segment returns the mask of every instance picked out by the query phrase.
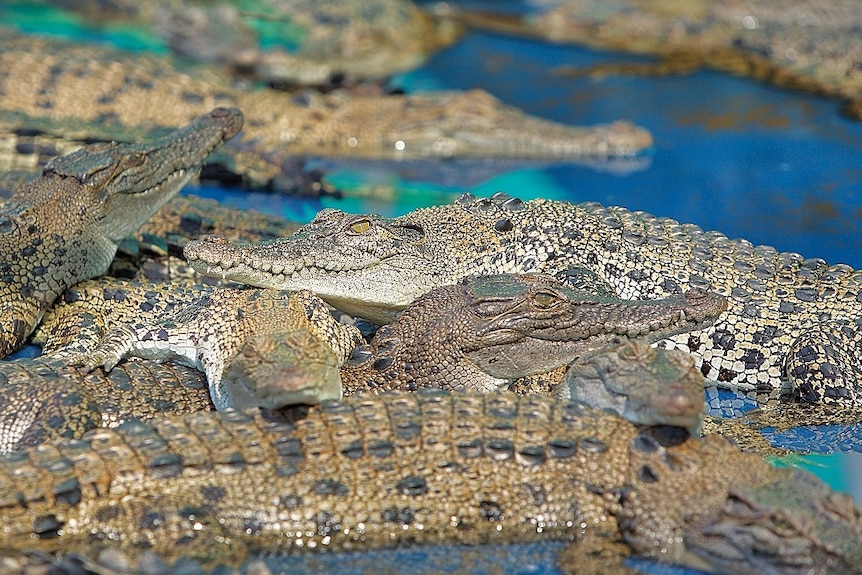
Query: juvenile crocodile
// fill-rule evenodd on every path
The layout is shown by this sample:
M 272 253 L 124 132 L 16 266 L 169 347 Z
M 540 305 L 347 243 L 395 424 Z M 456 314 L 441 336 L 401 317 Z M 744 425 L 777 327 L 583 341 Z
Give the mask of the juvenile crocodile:
M 100 45 L 84 45 L 41 37 L 25 36 L 0 28 L 0 168 L 29 168 L 45 154 L 33 153 L 33 144 L 18 146 L 22 133 L 55 136 L 49 156 L 70 151 L 88 139 L 141 140 L 159 126 L 177 125 L 198 114 L 202 106 L 236 106 L 246 113 L 244 132 L 213 159 L 254 187 L 288 189 L 296 156 L 342 156 L 358 158 L 419 159 L 446 157 L 502 157 L 563 160 L 630 157 L 653 145 L 649 132 L 626 121 L 586 128 L 568 126 L 524 114 L 480 90 L 381 95 L 339 90 L 324 94 L 314 90 L 287 93 L 269 89 L 242 88 L 232 76 L 208 65 L 187 66 L 169 57 L 119 51 Z M 151 102 L 167 102 L 171 105 L 151 106 Z
M 161 309 L 131 323 L 117 326 L 97 345 L 81 354 L 87 366 L 103 366 L 107 371 L 128 355 L 161 360 L 175 359 L 205 371 L 217 408 L 253 406 L 278 407 L 298 398 L 299 402 L 314 403 L 357 393 L 400 389 L 411 391 L 426 387 L 488 391 L 506 387 L 518 378 L 544 373 L 598 352 L 619 334 L 655 341 L 671 334 L 701 328 L 715 319 L 727 306 L 724 298 L 698 290 L 661 300 L 631 301 L 569 289 L 553 277 L 540 274 L 469 277 L 455 285 L 441 286 L 417 299 L 394 323 L 380 329 L 366 346 L 355 328 L 337 324 L 319 299 L 304 291 L 292 296 L 302 313 L 289 326 L 283 313 L 275 314 L 275 322 L 267 315 L 253 315 L 249 309 L 261 295 L 247 290 L 219 290 L 175 308 L 167 315 Z M 336 392 L 323 382 L 308 386 L 304 395 L 292 395 L 298 384 L 290 381 L 302 359 L 291 352 L 283 358 L 281 337 L 267 337 L 297 325 L 319 331 L 318 337 L 338 355 L 340 365 L 350 356 L 341 370 Z M 258 381 L 270 381 L 279 392 L 266 404 L 258 392 L 249 394 L 246 386 Z M 84 310 L 94 307 L 85 302 Z M 93 299 L 100 300 L 98 290 Z
M 348 358 L 355 347 L 365 343 L 357 327 L 337 323 L 322 300 L 307 291 L 292 292 L 255 289 L 200 288 L 190 298 L 180 293 L 174 282 L 157 287 L 152 285 L 112 286 L 106 290 L 142 304 L 131 308 L 146 308 L 145 318 L 123 318 L 115 321 L 99 344 L 73 353 L 66 361 L 84 365 L 87 372 L 102 366 L 108 372 L 129 353 L 147 359 L 171 360 L 205 372 L 213 404 L 218 409 L 257 406 L 275 408 L 288 404 L 342 398 L 338 369 Z M 249 337 L 264 337 L 302 330 L 323 344 L 333 357 L 328 370 L 314 370 L 317 378 L 305 389 L 281 382 L 234 380 L 229 385 L 222 380 L 222 374 Z M 83 308 L 98 314 L 92 303 L 111 304 L 101 297 L 99 286 L 88 295 Z M 150 294 L 174 300 L 177 305 L 156 307 Z
M 726 309 L 726 299 L 700 290 L 653 301 L 627 301 L 566 288 L 561 282 L 543 274 L 528 274 L 516 276 L 505 275 L 474 277 L 456 284 L 437 288 L 414 301 L 395 322 L 379 329 L 369 345 L 357 348 L 340 372 L 345 395 L 362 392 L 401 389 L 411 391 L 425 387 L 487 391 L 508 387 L 515 379 L 538 375 L 603 352 L 604 348 L 618 336 L 640 337 L 651 343 L 672 334 L 700 329 L 712 322 Z
M 562 399 L 577 400 L 599 409 L 611 410 L 631 422 L 647 426 L 665 425 L 685 428 L 693 436 L 699 435 L 702 428 L 705 393 L 703 377 L 695 367 L 691 355 L 679 350 L 667 350 L 650 346 L 645 339 L 621 339 L 612 346 L 607 346 L 598 354 L 570 366 L 564 379 L 556 390 L 555 396 Z
M 342 397 L 338 370 L 355 346 L 365 342 L 356 327 L 338 324 L 322 301 L 308 292 L 287 293 L 276 290 L 240 290 L 185 283 L 130 282 L 107 277 L 80 283 L 65 291 L 60 302 L 46 314 L 45 321 L 34 336 L 34 342 L 43 346 L 44 356 L 0 364 L 0 452 L 58 435 L 79 437 L 85 430 L 100 425 L 115 425 L 129 418 L 153 418 L 161 405 L 165 413 L 251 405 L 278 407 L 286 404 L 307 402 L 310 393 L 318 401 Z M 169 331 L 178 323 L 187 345 L 173 345 L 164 359 L 174 359 L 193 367 L 208 365 L 206 380 L 195 371 L 168 364 L 161 366 L 150 361 L 127 362 L 117 374 L 79 366 L 94 358 L 93 350 L 105 336 L 120 349 L 131 346 L 142 317 L 158 317 Z M 264 338 L 276 332 L 291 339 L 294 360 L 290 378 L 233 379 L 230 386 L 221 384 L 219 371 L 238 352 L 250 333 Z M 139 344 L 142 356 L 175 343 L 164 330 L 157 330 Z M 282 350 L 279 357 L 287 357 L 290 351 Z
M 81 280 L 103 274 L 114 257 L 118 241 L 131 234 L 192 177 L 212 151 L 239 131 L 242 125 L 242 113 L 235 109 L 218 108 L 151 144 L 98 143 L 87 146 L 69 155 L 49 161 L 39 178 L 25 185 L 0 207 L 0 356 L 4 356 L 21 346 L 37 324 L 45 310 L 65 288 Z
M 0 546 L 13 556 L 25 550 L 55 552 L 74 550 L 94 556 L 108 547 L 136 557 L 144 548 L 170 563 L 179 555 L 196 557 L 209 564 L 239 562 L 253 552 L 288 553 L 367 549 L 446 543 L 467 545 L 548 540 L 571 541 L 559 562 L 570 573 L 632 572 L 618 563 L 630 554 L 722 573 L 862 574 L 862 525 L 860 513 L 848 496 L 835 493 L 805 471 L 770 466 L 757 457 L 743 454 L 718 435 L 669 444 L 661 432 L 642 431 L 616 416 L 547 397 L 506 394 L 475 395 L 424 390 L 417 393 L 390 393 L 274 412 L 211 412 L 90 432 L 81 440 L 57 441 L 0 458 Z
M 703 375 L 722 384 L 773 389 L 794 377 L 801 396 L 809 401 L 861 402 L 859 353 L 852 353 L 861 333 L 842 321 L 862 317 L 862 274 L 845 265 L 835 265 L 739 240 L 732 240 L 717 232 L 704 232 L 697 226 L 618 207 L 539 200 L 525 202 L 502 193 L 481 200 L 466 194 L 453 204 L 417 210 L 397 218 L 348 214 L 328 208 L 290 237 L 254 245 L 228 242 L 218 237 L 188 244 L 184 252 L 192 267 L 203 274 L 266 287 L 311 290 L 339 309 L 379 322 L 387 322 L 414 299 L 437 285 L 451 284 L 468 274 L 541 271 L 558 275 L 574 265 L 596 272 L 626 299 L 659 298 L 693 288 L 709 289 L 728 297 L 728 312 L 708 329 L 671 338 L 664 345 L 693 352 Z M 793 349 L 810 368 L 786 373 L 783 367 Z M 824 325 L 837 334 L 835 340 L 847 349 L 835 350 L 833 341 L 824 346 L 818 334 Z M 835 361 L 844 352 L 850 363 Z

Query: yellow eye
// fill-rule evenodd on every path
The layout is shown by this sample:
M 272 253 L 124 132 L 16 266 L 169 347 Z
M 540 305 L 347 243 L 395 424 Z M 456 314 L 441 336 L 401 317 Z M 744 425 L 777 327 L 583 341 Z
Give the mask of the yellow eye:
M 351 229 L 353 232 L 361 234 L 366 232 L 371 228 L 369 220 L 359 220 L 351 225 Z
M 556 302 L 558 298 L 553 294 L 546 292 L 539 292 L 534 296 L 534 300 L 536 304 L 540 307 L 549 307 Z

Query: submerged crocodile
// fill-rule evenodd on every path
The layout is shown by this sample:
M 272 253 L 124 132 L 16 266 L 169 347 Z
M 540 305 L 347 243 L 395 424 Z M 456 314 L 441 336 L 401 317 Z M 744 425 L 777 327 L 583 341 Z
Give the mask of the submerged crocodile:
M 631 573 L 619 561 L 630 554 L 722 573 L 862 574 L 862 525 L 860 513 L 848 496 L 835 493 L 805 471 L 770 466 L 757 457 L 743 454 L 721 437 L 670 441 L 661 430 L 641 430 L 617 416 L 543 396 L 477 395 L 424 390 L 416 393 L 390 393 L 274 412 L 212 412 L 89 432 L 83 440 L 57 441 L 0 458 L 0 545 L 11 558 L 25 551 L 82 552 L 94 557 L 109 547 L 135 558 L 145 549 L 170 564 L 180 556 L 197 558 L 209 565 L 241 562 L 251 553 L 306 553 L 448 543 L 464 545 L 561 540 L 570 542 L 559 562 L 568 573 Z
M 347 214 L 333 209 L 322 210 L 314 220 L 289 237 L 256 245 L 229 242 L 217 237 L 187 244 L 184 254 L 199 273 L 265 287 L 309 289 L 339 309 L 379 322 L 386 322 L 422 293 L 470 274 L 541 271 L 559 275 L 575 265 L 593 271 L 627 299 L 652 299 L 694 288 L 709 289 L 728 297 L 728 311 L 711 328 L 667 339 L 664 345 L 693 352 L 703 375 L 724 385 L 760 388 L 781 388 L 788 377 L 794 378 L 799 393 L 805 400 L 849 403 L 862 402 L 859 386 L 862 374 L 855 348 L 860 333 L 851 322 L 862 314 L 862 274 L 845 265 L 834 265 L 738 240 L 688 224 L 622 208 L 544 200 L 525 201 L 503 194 L 479 200 L 467 193 L 454 204 L 421 209 L 397 218 Z M 801 362 L 789 373 L 784 370 L 789 357 Z M 836 336 L 830 341 L 820 341 L 823 328 Z
M 243 118 L 238 109 L 217 108 L 187 125 L 150 144 L 97 143 L 87 146 L 69 155 L 53 159 L 45 167 L 40 177 L 26 184 L 0 207 L 0 316 L 0 356 L 5 356 L 22 345 L 48 307 L 65 288 L 83 279 L 100 275 L 106 271 L 117 249 L 117 242 L 131 234 L 174 194 L 190 180 L 212 151 L 240 130 Z
M 775 0 L 665 3 L 621 0 L 597 9 L 595 2 L 580 0 L 558 0 L 522 18 L 466 11 L 457 15 L 472 26 L 543 38 L 556 42 L 575 42 L 603 49 L 661 56 L 670 69 L 690 71 L 703 66 L 755 78 L 786 88 L 821 93 L 851 100 L 846 110 L 852 116 L 862 119 L 862 39 L 858 33 L 862 20 L 858 6 L 853 0 Z
M 334 156 L 391 159 L 423 159 L 444 157 L 562 159 L 578 160 L 613 157 L 630 157 L 653 144 L 650 133 L 625 121 L 588 128 L 567 126 L 527 115 L 480 90 L 381 95 L 339 90 L 326 94 L 311 90 L 290 93 L 238 86 L 231 76 L 209 65 L 186 66 L 168 57 L 117 51 L 101 45 L 84 45 L 40 37 L 29 37 L 0 28 L 0 169 L 30 169 L 42 158 L 72 151 L 87 140 L 137 141 L 151 136 L 155 127 L 177 125 L 200 113 L 202 106 L 237 106 L 247 117 L 242 134 L 213 159 L 254 187 L 291 188 L 296 156 Z M 32 143 L 34 132 L 47 142 L 44 154 Z M 151 102 L 164 102 L 170 105 L 153 106 Z M 19 146 L 22 136 L 29 141 Z

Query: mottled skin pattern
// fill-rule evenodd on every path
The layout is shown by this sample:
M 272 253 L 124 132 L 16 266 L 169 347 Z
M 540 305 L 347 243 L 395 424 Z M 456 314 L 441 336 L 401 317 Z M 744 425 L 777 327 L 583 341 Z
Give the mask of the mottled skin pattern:
M 212 412 L 90 432 L 83 440 L 59 441 L 0 458 L 1 545 L 13 555 L 23 550 L 74 551 L 96 556 L 101 549 L 116 548 L 135 557 L 144 548 L 171 562 L 180 555 L 196 557 L 210 564 L 242 561 L 251 552 L 315 552 L 330 549 L 354 550 L 441 543 L 478 544 L 562 539 L 573 543 L 560 559 L 565 571 L 575 573 L 627 572 L 618 554 L 636 554 L 666 562 L 731 573 L 859 574 L 862 563 L 862 526 L 859 511 L 847 496 L 837 494 L 804 471 L 774 468 L 756 457 L 743 454 L 718 436 L 670 443 L 662 432 L 641 431 L 623 419 L 576 404 L 538 396 L 450 394 L 426 391 L 406 394 L 391 393 L 275 412 Z
M 368 345 L 357 348 L 340 373 L 345 394 L 398 389 L 412 391 L 426 387 L 488 391 L 508 387 L 515 379 L 541 374 L 598 353 L 617 336 L 641 337 L 651 342 L 675 333 L 699 329 L 717 318 L 727 306 L 724 298 L 698 290 L 656 301 L 624 301 L 617 298 L 572 290 L 553 277 L 541 274 L 470 277 L 457 284 L 437 288 L 419 298 L 393 323 L 380 328 Z
M 862 59 L 862 39 L 858 33 L 862 20 L 858 4 L 853 0 L 830 0 L 826 2 L 810 0 L 727 0 L 720 2 L 701 0 L 674 3 L 633 0 L 620 0 L 600 6 L 591 0 L 563 0 L 552 3 L 523 19 L 515 19 L 487 14 L 464 13 L 461 18 L 472 26 L 540 37 L 557 42 L 576 42 L 599 48 L 659 55 L 677 70 L 681 65 L 688 71 L 704 66 L 759 79 L 785 88 L 822 93 L 852 100 L 846 110 L 855 117 L 862 118 L 862 73 L 858 64 Z
M 211 288 L 171 309 L 113 327 L 96 347 L 69 361 L 83 362 L 89 371 L 101 365 L 108 372 L 122 359 L 130 355 L 151 359 L 170 360 L 199 369 L 205 373 L 214 405 L 219 409 L 257 406 L 275 408 L 300 401 L 312 392 L 318 401 L 341 398 L 342 392 L 337 370 L 332 370 L 328 379 L 314 380 L 314 389 L 300 389 L 298 396 L 295 385 L 284 385 L 280 382 L 256 382 L 254 389 L 235 381 L 222 381 L 223 373 L 249 336 L 264 337 L 290 331 L 304 331 L 323 342 L 333 353 L 333 363 L 336 367 L 346 361 L 352 350 L 364 342 L 358 328 L 338 323 L 321 300 L 306 290 L 295 293 L 277 290 Z M 135 298 L 139 297 L 142 291 L 137 288 Z M 173 283 L 163 288 L 170 291 Z
M 70 365 L 66 359 L 47 356 L 0 363 L 0 453 L 36 445 L 57 437 L 80 437 L 88 430 L 102 426 L 115 426 L 131 418 L 147 419 L 171 415 L 211 410 L 213 406 L 204 376 L 196 370 L 171 363 L 162 364 L 152 361 L 129 361 L 108 374 L 100 370 L 87 373 L 84 369 Z
M 45 310 L 64 289 L 80 280 L 100 275 L 106 271 L 116 251 L 118 241 L 131 234 L 192 177 L 212 151 L 240 130 L 243 115 L 236 109 L 218 108 L 151 144 L 93 144 L 69 155 L 49 161 L 39 178 L 25 185 L 0 208 L 0 356 L 7 355 L 19 347 L 36 326 Z
M 42 346 L 44 356 L 0 363 L 0 378 L 3 382 L 0 397 L 0 453 L 35 444 L 52 437 L 79 437 L 86 431 L 95 427 L 116 425 L 130 418 L 147 418 L 174 413 L 185 413 L 213 409 L 205 377 L 196 370 L 174 364 L 159 364 L 153 361 L 129 362 L 110 375 L 98 369 L 91 372 L 72 364 L 74 358 L 97 345 L 110 329 L 118 324 L 130 322 L 142 314 L 165 314 L 180 304 L 200 298 L 214 288 L 187 283 L 140 284 L 109 278 L 100 278 L 82 282 L 66 290 L 48 312 L 33 337 L 33 342 Z
M 0 165 L 28 169 L 44 154 L 27 154 L 29 165 L 19 156 L 33 146 L 19 146 L 21 134 L 40 133 L 61 138 L 48 155 L 67 152 L 87 138 L 137 141 L 158 126 L 177 125 L 198 114 L 203 106 L 235 106 L 242 109 L 247 119 L 241 136 L 214 158 L 250 185 L 278 189 L 291 188 L 296 155 L 394 159 L 456 157 L 494 157 L 571 159 L 629 157 L 653 144 L 649 132 L 625 122 L 586 128 L 571 127 L 529 116 L 479 90 L 413 95 L 386 95 L 336 90 L 325 95 L 313 90 L 286 93 L 270 89 L 242 89 L 232 76 L 207 65 L 187 66 L 168 57 L 116 51 L 102 45 L 83 45 L 44 38 L 22 36 L 0 29 L 0 151 Z
M 650 346 L 647 340 L 620 338 L 614 345 L 603 348 L 601 353 L 575 363 L 569 367 L 564 379 L 555 390 L 555 396 L 562 399 L 581 401 L 595 408 L 609 410 L 636 424 L 653 426 L 664 425 L 686 428 L 692 435 L 699 435 L 703 424 L 704 392 L 704 378 L 695 367 L 691 355 L 679 350 L 667 350 Z
M 43 357 L 0 363 L 0 453 L 56 436 L 79 437 L 87 430 L 100 425 L 115 425 L 132 417 L 146 419 L 159 415 L 223 408 L 228 404 L 243 407 L 254 405 L 277 408 L 285 404 L 341 398 L 341 386 L 338 370 L 355 346 L 365 342 L 355 327 L 337 323 L 321 300 L 307 292 L 287 293 L 274 290 L 240 290 L 177 282 L 135 282 L 106 277 L 83 282 L 65 291 L 58 303 L 48 313 L 32 341 L 43 346 Z M 243 345 L 251 336 L 293 346 L 291 350 L 278 350 L 281 361 L 290 353 L 294 360 L 290 374 L 284 369 L 271 377 L 241 378 L 230 374 L 222 381 L 221 372 L 230 366 L 231 359 L 238 354 L 249 361 Z M 110 364 L 110 373 L 92 367 L 106 362 L 134 345 L 141 356 L 177 360 L 207 374 L 172 363 L 159 364 L 148 360 Z M 181 346 L 175 341 L 181 334 L 185 338 Z M 158 350 L 171 345 L 169 354 Z
M 837 331 L 838 341 L 849 351 L 850 365 L 837 363 L 842 351 L 822 342 L 818 330 L 862 316 L 862 274 L 845 265 L 834 265 L 738 240 L 669 219 L 593 203 L 575 204 L 545 200 L 522 201 L 500 193 L 484 200 L 465 195 L 454 204 L 423 209 L 393 219 L 325 210 L 291 237 L 258 245 L 232 244 L 219 238 L 189 243 L 184 252 L 191 265 L 201 273 L 260 286 L 312 290 L 334 306 L 376 321 L 387 321 L 411 301 L 435 286 L 449 284 L 468 274 L 538 271 L 559 275 L 573 265 L 594 271 L 625 299 L 655 299 L 694 288 L 708 289 L 728 297 L 728 312 L 706 330 L 673 337 L 663 345 L 693 352 L 703 375 L 724 385 L 763 389 L 779 388 L 798 373 L 785 373 L 784 364 L 790 351 L 808 345 L 822 367 L 795 385 L 812 390 L 801 395 L 807 400 L 860 403 L 858 353 L 851 352 L 859 341 L 858 332 Z
M 291 295 L 288 310 L 284 310 L 286 295 L 274 290 L 211 290 L 164 313 L 148 302 L 145 316 L 114 328 L 95 349 L 84 353 L 85 363 L 109 369 L 128 356 L 177 361 L 205 371 L 217 408 L 259 406 L 271 408 L 302 401 L 314 403 L 356 393 L 401 389 L 411 391 L 425 387 L 487 391 L 506 387 L 517 378 L 541 374 L 597 352 L 621 334 L 655 341 L 674 333 L 701 328 L 719 316 L 727 306 L 724 298 L 695 289 L 686 295 L 651 301 L 631 301 L 570 289 L 550 275 L 529 274 L 471 277 L 456 285 L 439 287 L 414 302 L 396 322 L 380 329 L 367 346 L 356 328 L 336 323 L 320 299 L 305 291 Z M 338 370 L 325 370 L 335 376 L 334 381 L 311 381 L 308 377 L 321 374 L 318 368 L 310 368 L 306 377 L 301 372 L 303 345 L 282 351 L 273 347 L 286 341 L 268 336 L 300 329 L 315 335 L 336 355 L 329 363 L 338 367 L 350 356 L 338 379 Z M 99 314 L 102 298 L 99 288 L 94 293 L 95 306 L 87 302 L 77 308 Z M 267 393 L 261 378 L 272 381 L 273 393 Z M 129 291 L 110 286 L 110 295 L 116 299 L 116 293 Z M 284 364 L 285 375 L 277 376 L 278 364 Z M 234 361 L 241 346 L 245 346 L 239 362 Z M 223 382 L 222 373 L 231 372 L 231 379 Z M 292 384 L 297 370 L 302 377 Z M 258 386 L 250 393 L 246 385 Z

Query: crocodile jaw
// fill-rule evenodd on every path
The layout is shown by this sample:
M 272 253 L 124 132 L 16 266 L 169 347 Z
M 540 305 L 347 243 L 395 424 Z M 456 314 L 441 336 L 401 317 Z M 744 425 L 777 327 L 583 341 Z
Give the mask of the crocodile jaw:
M 380 324 L 389 323 L 416 298 L 445 281 L 435 276 L 414 271 L 423 267 L 418 266 L 416 258 L 396 256 L 387 257 L 370 256 L 360 262 L 355 258 L 333 258 L 333 261 L 349 261 L 354 267 L 335 266 L 331 262 L 315 259 L 308 255 L 296 255 L 298 251 L 279 241 L 252 246 L 215 237 L 210 237 L 197 242 L 191 242 L 184 248 L 184 255 L 193 269 L 204 275 L 266 288 L 293 290 L 308 289 L 331 305 L 349 314 Z
M 99 205 L 94 210 L 101 232 L 110 239 L 117 241 L 133 233 L 186 184 L 197 172 L 212 152 L 239 132 L 243 123 L 243 114 L 237 108 L 215 108 L 209 113 L 201 116 L 184 126 L 149 144 L 112 144 L 113 174 L 106 180 L 96 177 L 84 182 Z

